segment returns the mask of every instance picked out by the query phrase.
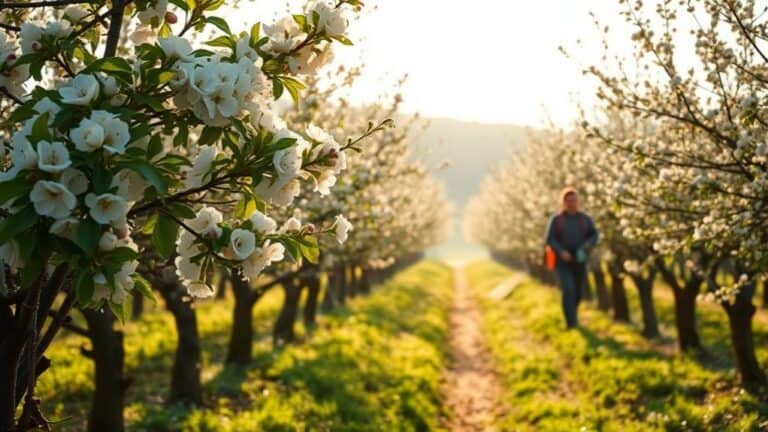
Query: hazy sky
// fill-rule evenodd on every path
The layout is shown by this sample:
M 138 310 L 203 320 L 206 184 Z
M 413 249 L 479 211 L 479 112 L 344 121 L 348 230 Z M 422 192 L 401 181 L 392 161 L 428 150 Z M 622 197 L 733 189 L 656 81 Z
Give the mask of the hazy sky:
M 590 64 L 598 59 L 598 34 L 588 13 L 592 11 L 615 28 L 623 24 L 617 16 L 617 2 L 612 0 L 476 0 L 468 1 L 446 0 L 367 0 L 364 15 L 352 24 L 351 37 L 357 45 L 337 50 L 337 60 L 349 64 L 365 63 L 365 72 L 352 91 L 351 99 L 357 103 L 375 100 L 378 95 L 390 91 L 399 77 L 407 73 L 409 77 L 403 90 L 405 112 L 417 111 L 429 117 L 446 117 L 484 122 L 537 125 L 550 118 L 562 124 L 576 117 L 574 100 L 592 101 L 592 80 L 581 75 L 579 63 Z M 273 16 L 276 10 L 285 10 L 284 1 L 276 0 L 268 2 L 243 3 L 243 9 L 258 12 L 258 18 Z M 560 44 L 570 49 L 576 59 L 567 59 L 556 49 Z M 575 48 L 579 39 L 593 50 Z

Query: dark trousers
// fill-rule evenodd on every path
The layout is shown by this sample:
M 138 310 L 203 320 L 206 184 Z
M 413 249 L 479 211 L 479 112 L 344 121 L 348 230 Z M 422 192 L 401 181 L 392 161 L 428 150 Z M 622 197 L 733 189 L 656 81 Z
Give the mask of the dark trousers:
M 582 292 L 586 287 L 587 280 L 586 265 L 582 264 L 578 264 L 559 263 L 556 267 L 556 274 L 562 297 L 562 307 L 567 327 L 576 327 L 578 324 L 578 306 L 581 299 Z

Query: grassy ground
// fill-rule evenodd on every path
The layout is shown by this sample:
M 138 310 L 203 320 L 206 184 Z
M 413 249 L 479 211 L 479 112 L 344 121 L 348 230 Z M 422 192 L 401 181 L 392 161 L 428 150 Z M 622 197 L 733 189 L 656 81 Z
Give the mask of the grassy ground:
M 353 299 L 347 307 L 321 319 L 319 328 L 303 342 L 275 351 L 270 348 L 268 334 L 281 300 L 280 291 L 269 294 L 255 309 L 256 334 L 254 363 L 246 368 L 226 368 L 222 366 L 230 322 L 231 304 L 229 300 L 202 303 L 198 312 L 205 357 L 203 376 L 207 406 L 195 410 L 164 406 L 163 400 L 168 388 L 175 341 L 172 318 L 157 306 L 137 322 L 126 324 L 127 374 L 134 379 L 128 393 L 127 423 L 130 430 L 153 431 L 177 430 L 190 431 L 322 431 L 437 430 L 444 415 L 439 402 L 439 389 L 442 369 L 447 354 L 444 350 L 452 285 L 452 271 L 445 266 L 430 262 L 420 264 L 400 274 L 368 296 Z M 92 364 L 78 353 L 86 342 L 70 334 L 59 339 L 50 352 L 55 366 L 41 378 L 38 393 L 45 402 L 44 408 L 53 420 L 63 420 L 53 430 L 83 431 L 90 397 L 92 373 Z
M 607 315 L 589 305 L 581 309 L 582 330 L 565 331 L 561 314 L 559 292 L 527 279 L 504 300 L 490 300 L 485 294 L 512 275 L 512 271 L 494 263 L 482 262 L 468 266 L 467 274 L 484 316 L 483 324 L 504 381 L 505 401 L 510 409 L 500 428 L 506 430 L 574 431 L 579 430 L 629 431 L 768 430 L 768 402 L 738 389 L 729 354 L 727 323 L 723 312 L 715 305 L 700 305 L 700 323 L 703 342 L 710 349 L 711 357 L 705 362 L 674 354 L 672 319 L 672 300 L 664 286 L 655 287 L 655 296 L 665 338 L 651 342 L 642 338 L 634 325 L 613 324 Z M 756 319 L 756 343 L 761 364 L 768 364 L 768 328 L 764 315 Z M 639 308 L 633 287 L 629 284 L 631 307 L 636 321 L 640 321 Z

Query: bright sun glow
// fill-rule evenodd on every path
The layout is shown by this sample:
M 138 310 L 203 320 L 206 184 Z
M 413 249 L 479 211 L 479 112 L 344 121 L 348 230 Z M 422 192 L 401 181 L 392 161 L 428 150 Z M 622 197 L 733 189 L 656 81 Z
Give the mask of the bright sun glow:
M 470 2 L 431 0 L 368 0 L 365 14 L 352 24 L 351 34 L 356 46 L 337 50 L 336 59 L 340 64 L 365 64 L 364 73 L 349 93 L 350 100 L 359 104 L 374 101 L 383 94 L 389 93 L 400 77 L 407 73 L 408 79 L 403 89 L 403 111 L 420 113 L 428 117 L 444 117 L 488 123 L 510 123 L 528 125 L 540 125 L 550 120 L 562 125 L 577 118 L 576 101 L 587 105 L 593 100 L 594 82 L 580 75 L 581 65 L 596 63 L 601 53 L 593 48 L 599 45 L 599 34 L 589 13 L 593 12 L 604 22 L 619 28 L 625 25 L 617 15 L 617 5 L 598 0 L 547 0 L 525 3 L 503 0 L 478 0 Z M 253 10 L 262 16 L 265 8 L 271 13 L 284 12 L 286 6 L 257 4 Z M 561 45 L 574 55 L 569 60 L 557 49 Z M 579 39 L 591 49 L 577 47 Z M 300 2 L 293 2 L 292 8 L 299 7 Z M 245 22 L 253 21 L 247 16 Z

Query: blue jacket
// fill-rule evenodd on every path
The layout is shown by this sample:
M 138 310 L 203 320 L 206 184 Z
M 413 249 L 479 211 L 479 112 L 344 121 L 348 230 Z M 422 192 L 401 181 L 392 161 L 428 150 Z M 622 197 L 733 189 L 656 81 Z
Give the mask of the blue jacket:
M 584 213 L 580 212 L 573 214 L 563 212 L 552 216 L 547 227 L 546 238 L 546 244 L 553 248 L 558 256 L 564 250 L 575 256 L 578 250 L 587 246 L 591 248 L 595 246 L 598 240 L 598 233 L 592 220 L 589 216 Z M 557 220 L 562 217 L 562 221 Z

